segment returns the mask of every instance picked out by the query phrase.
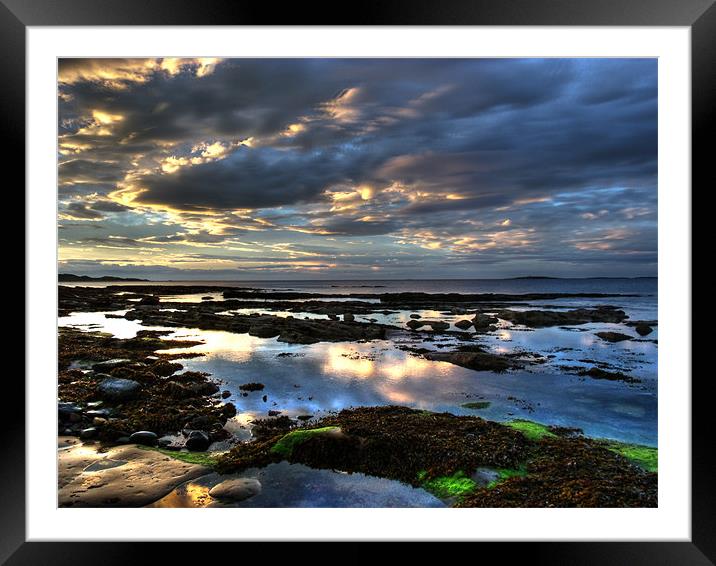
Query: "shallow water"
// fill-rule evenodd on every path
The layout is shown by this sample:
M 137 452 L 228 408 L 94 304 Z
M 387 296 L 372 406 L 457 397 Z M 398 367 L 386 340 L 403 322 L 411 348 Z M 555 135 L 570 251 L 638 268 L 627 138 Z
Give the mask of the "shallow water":
M 376 508 L 381 507 L 445 507 L 444 503 L 423 489 L 415 488 L 397 481 L 369 476 L 359 473 L 351 474 L 328 470 L 313 469 L 303 465 L 281 462 L 259 469 L 253 468 L 239 474 L 226 476 L 213 473 L 183 484 L 149 507 L 350 507 Z M 242 501 L 229 502 L 213 499 L 209 494 L 209 490 L 218 483 L 232 478 L 254 478 L 262 484 L 260 493 Z
M 265 417 L 270 409 L 292 417 L 309 414 L 317 417 L 349 407 L 394 404 L 435 411 L 476 415 L 495 420 L 527 418 L 548 424 L 579 427 L 590 436 L 654 445 L 657 441 L 657 345 L 650 341 L 630 341 L 611 345 L 595 336 L 594 331 L 613 329 L 635 334 L 623 325 L 591 324 L 567 328 L 523 329 L 506 324 L 495 333 L 482 336 L 479 340 L 496 352 L 527 351 L 552 356 L 547 363 L 508 373 L 478 372 L 443 362 L 430 361 L 397 348 L 401 346 L 422 347 L 438 351 L 456 344 L 456 338 L 438 337 L 433 341 L 423 341 L 429 334 L 400 331 L 391 334 L 390 339 L 363 343 L 321 343 L 310 345 L 292 345 L 242 334 L 173 328 L 169 337 L 199 340 L 203 343 L 191 348 L 166 352 L 202 352 L 204 356 L 180 361 L 187 370 L 205 371 L 223 382 L 221 388 L 230 390 L 239 413 L 228 425 L 240 440 L 249 438 L 252 419 Z M 138 330 L 162 328 L 142 326 L 139 322 L 105 317 L 105 313 L 77 313 L 60 319 L 60 325 L 72 325 L 83 329 L 110 332 L 121 338 L 133 337 Z M 575 376 L 572 368 L 591 367 L 594 363 L 581 360 L 609 362 L 615 369 L 643 379 L 643 383 L 634 385 Z M 265 390 L 241 396 L 238 386 L 248 382 L 259 382 L 265 384 Z M 489 401 L 491 406 L 480 411 L 461 406 L 474 401 Z M 391 316 L 407 321 L 410 313 L 403 311 Z

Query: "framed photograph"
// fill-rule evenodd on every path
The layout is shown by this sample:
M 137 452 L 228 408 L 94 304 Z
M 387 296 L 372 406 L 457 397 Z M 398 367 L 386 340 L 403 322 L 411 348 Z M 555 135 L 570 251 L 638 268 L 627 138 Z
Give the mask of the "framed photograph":
M 8 147 L 5 163 L 26 181 L 26 382 L 8 380 L 8 403 L 24 398 L 24 412 L 6 419 L 2 557 L 8 564 L 97 562 L 125 563 L 144 554 L 137 542 L 164 541 L 168 559 L 188 560 L 183 542 L 370 541 L 493 541 L 538 563 L 711 564 L 716 560 L 714 508 L 705 386 L 691 377 L 691 184 L 705 181 L 714 79 L 716 12 L 712 1 L 603 3 L 534 1 L 421 3 L 389 2 L 364 7 L 344 22 L 329 5 L 275 9 L 232 2 L 1 1 L 0 18 Z

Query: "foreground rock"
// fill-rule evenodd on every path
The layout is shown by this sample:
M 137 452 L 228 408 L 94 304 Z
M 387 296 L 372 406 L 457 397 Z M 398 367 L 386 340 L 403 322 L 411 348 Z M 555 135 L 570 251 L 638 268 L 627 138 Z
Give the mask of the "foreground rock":
M 401 481 L 435 491 L 448 491 L 456 485 L 460 488 L 459 496 L 453 499 L 453 504 L 474 507 L 655 507 L 657 503 L 657 475 L 647 471 L 618 454 L 604 442 L 571 435 L 558 435 L 546 426 L 526 421 L 504 424 L 486 421 L 478 417 L 461 417 L 445 413 L 440 414 L 400 407 L 373 407 L 347 410 L 323 419 L 314 426 L 264 432 L 260 439 L 239 445 L 218 459 L 219 471 L 228 473 L 283 460 L 319 468 L 357 472 Z M 486 467 L 497 470 L 499 479 L 485 486 L 469 479 L 475 471 Z
M 237 408 L 232 403 L 223 404 L 212 396 L 220 389 L 209 378 L 208 374 L 197 372 L 176 373 L 183 368 L 181 364 L 171 361 L 177 356 L 157 355 L 155 350 L 194 345 L 198 342 L 159 339 L 160 333 L 146 331 L 131 339 L 119 339 L 103 334 L 83 332 L 62 328 L 59 334 L 59 360 L 58 395 L 61 402 L 58 406 L 58 418 L 60 431 L 106 442 L 131 441 L 155 446 L 159 436 L 175 434 L 184 428 L 204 431 L 210 442 L 227 438 L 228 432 L 222 427 L 235 413 Z M 105 373 L 68 368 L 76 360 L 110 372 Z
M 156 501 L 183 483 L 210 472 L 209 468 L 199 465 L 186 463 L 153 450 L 143 449 L 130 445 L 111 448 L 100 452 L 78 444 L 69 448 L 58 451 L 59 488 L 58 497 L 60 507 L 140 507 Z

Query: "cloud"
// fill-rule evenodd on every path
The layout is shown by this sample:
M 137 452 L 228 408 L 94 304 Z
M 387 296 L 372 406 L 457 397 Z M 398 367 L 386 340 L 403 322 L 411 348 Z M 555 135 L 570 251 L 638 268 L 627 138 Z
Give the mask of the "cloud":
M 472 261 L 496 265 L 529 256 L 552 262 L 555 269 L 573 270 L 581 262 L 619 262 L 614 258 L 632 254 L 636 269 L 652 269 L 655 250 L 657 151 L 657 63 L 651 59 L 62 59 L 59 64 L 59 129 L 61 217 L 83 223 L 118 217 L 101 237 L 154 238 L 153 246 L 171 245 L 179 254 L 223 246 L 246 246 L 247 234 L 259 245 L 269 246 L 289 236 L 306 247 L 333 237 L 337 265 L 358 269 L 390 260 L 396 273 L 414 273 L 427 254 L 435 264 L 454 260 L 456 273 L 470 273 Z M 66 231 L 70 242 L 101 246 L 78 226 Z M 599 235 L 627 229 L 632 237 L 622 242 Z M 371 260 L 359 260 L 352 246 L 362 247 Z M 586 223 L 602 232 L 584 232 Z

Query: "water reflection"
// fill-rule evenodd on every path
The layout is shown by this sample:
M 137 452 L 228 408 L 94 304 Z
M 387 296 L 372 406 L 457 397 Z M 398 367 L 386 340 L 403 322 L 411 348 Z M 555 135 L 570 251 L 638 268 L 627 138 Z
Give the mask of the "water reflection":
M 363 508 L 406 507 L 445 507 L 444 503 L 426 491 L 392 480 L 356 473 L 350 474 L 330 470 L 312 469 L 302 465 L 281 462 L 259 469 L 250 469 L 240 474 L 225 476 L 210 474 L 183 484 L 166 496 L 147 507 L 245 507 L 262 508 L 285 507 L 359 507 Z M 262 489 L 257 494 L 240 501 L 223 501 L 212 498 L 209 494 L 210 488 L 222 481 L 235 478 L 249 478 L 259 481 Z
M 420 333 L 394 332 L 390 339 L 363 343 L 321 343 L 309 345 L 284 344 L 276 340 L 218 331 L 172 328 L 169 337 L 202 341 L 186 351 L 206 354 L 201 357 L 181 361 L 186 370 L 207 371 L 233 394 L 229 399 L 237 405 L 240 414 L 230 422 L 238 438 L 249 438 L 252 421 L 274 411 L 293 417 L 304 415 L 322 416 L 329 412 L 353 406 L 400 404 L 424 409 L 482 416 L 497 420 L 527 418 L 547 423 L 581 427 L 587 434 L 649 444 L 656 443 L 656 343 L 631 341 L 611 345 L 593 335 L 601 329 L 625 329 L 616 325 L 594 324 L 580 327 L 584 332 L 554 328 L 526 330 L 511 326 L 481 337 L 480 342 L 489 349 L 502 352 L 527 351 L 550 356 L 547 363 L 504 374 L 477 372 L 443 362 L 433 362 L 397 348 L 400 344 L 431 349 L 456 342 L 452 339 L 422 342 Z M 106 313 L 82 313 L 60 318 L 60 325 L 84 325 L 79 328 L 106 331 L 123 338 L 133 337 L 138 330 L 149 329 L 134 321 L 104 317 Z M 645 379 L 643 384 L 632 386 L 623 383 L 577 377 L 574 370 L 565 373 L 562 367 L 591 367 L 595 360 L 607 361 L 632 375 Z M 265 390 L 242 396 L 238 386 L 248 382 L 263 382 Z M 476 399 L 490 401 L 490 407 L 477 412 L 461 405 Z M 163 351 L 178 354 L 180 348 Z M 399 315 L 409 317 L 409 311 Z

